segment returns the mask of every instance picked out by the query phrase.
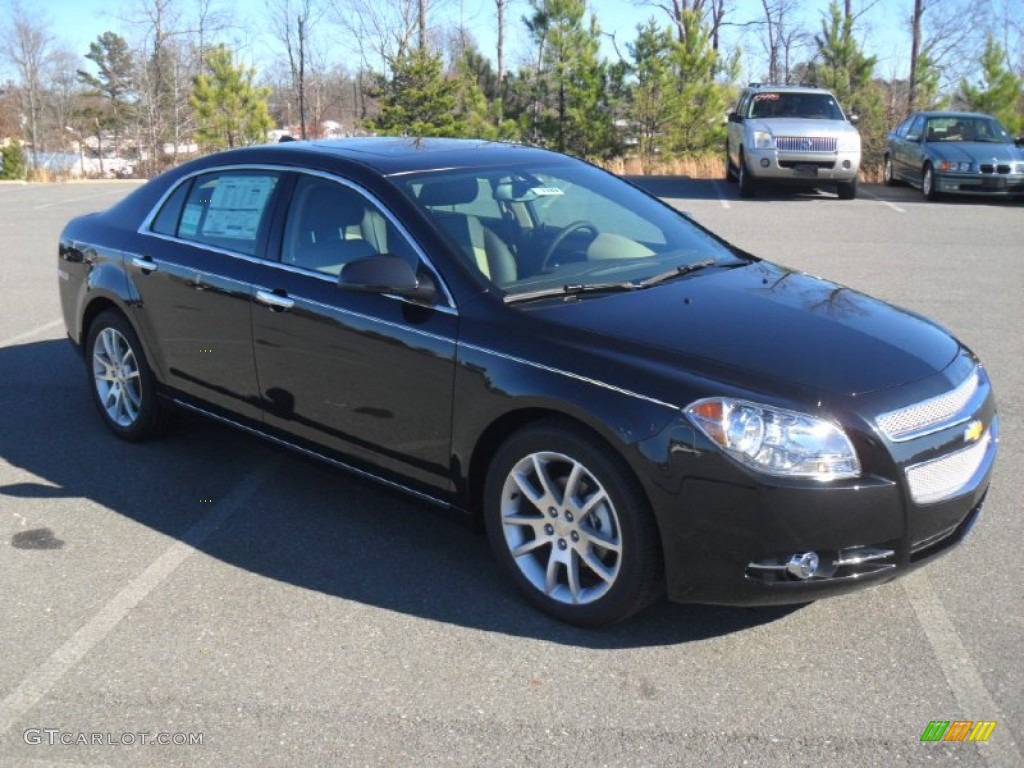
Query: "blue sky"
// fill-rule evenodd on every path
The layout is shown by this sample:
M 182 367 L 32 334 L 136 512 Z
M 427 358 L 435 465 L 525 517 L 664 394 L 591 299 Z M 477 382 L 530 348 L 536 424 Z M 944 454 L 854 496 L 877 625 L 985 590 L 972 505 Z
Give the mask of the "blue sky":
M 118 0 L 48 0 L 43 6 L 52 23 L 50 33 L 84 56 L 90 42 L 105 30 L 113 30 L 131 39 L 136 30 L 119 18 L 130 16 L 131 2 L 123 3 Z M 875 72 L 881 77 L 906 76 L 909 39 L 903 19 L 909 14 L 912 0 L 880 0 L 865 15 L 859 32 L 865 47 L 880 59 Z M 625 43 L 634 37 L 636 25 L 651 17 L 666 19 L 662 10 L 627 0 L 591 0 L 590 5 L 605 32 L 614 32 L 622 54 L 626 55 Z M 261 69 L 272 57 L 264 30 L 262 0 L 249 3 L 221 4 L 233 9 L 239 29 L 233 42 L 244 58 Z M 496 44 L 493 0 L 446 0 L 437 15 L 457 22 L 461 18 L 477 39 L 482 50 L 493 54 Z M 744 79 L 756 79 L 764 74 L 759 40 L 753 32 L 740 33 L 735 26 L 725 30 L 726 45 L 739 44 L 744 50 Z M 529 10 L 525 0 L 513 1 L 507 16 L 509 63 L 513 67 L 527 51 L 529 40 L 520 18 Z M 731 21 L 742 22 L 762 18 L 760 0 L 732 0 Z M 828 5 L 827 0 L 805 0 L 802 4 L 804 24 L 814 31 L 819 28 L 821 15 Z M 321 22 L 321 32 L 328 32 L 328 39 L 339 39 L 341 31 Z M 611 40 L 606 39 L 604 53 L 610 57 L 614 56 Z M 5 17 L 9 0 L 0 0 Z M 867 0 L 855 0 L 855 8 L 861 7 Z M 1023 5 L 1022 0 L 1009 0 Z

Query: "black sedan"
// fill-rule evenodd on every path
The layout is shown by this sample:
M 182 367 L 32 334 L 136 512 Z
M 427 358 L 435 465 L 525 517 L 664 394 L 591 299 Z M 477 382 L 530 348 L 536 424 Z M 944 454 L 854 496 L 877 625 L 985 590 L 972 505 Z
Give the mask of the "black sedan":
M 884 180 L 889 186 L 904 182 L 921 190 L 927 200 L 935 200 L 945 193 L 991 196 L 1024 196 L 1024 151 L 995 117 L 986 114 L 958 112 L 919 112 L 911 115 L 888 135 L 884 166 Z
M 83 350 L 90 391 L 103 421 L 118 437 L 135 441 L 159 435 L 174 407 L 195 411 L 483 522 L 498 561 L 533 603 L 562 620 L 595 626 L 628 617 L 666 592 L 672 600 L 748 605 L 802 602 L 883 582 L 927 562 L 962 540 L 976 521 L 987 490 L 998 437 L 996 409 L 986 372 L 966 347 L 930 321 L 843 287 L 765 262 L 736 249 L 629 183 L 583 162 L 538 149 L 492 143 L 384 138 L 290 143 L 230 151 L 193 161 L 146 184 L 107 211 L 71 221 L 59 242 L 59 286 L 68 335 Z

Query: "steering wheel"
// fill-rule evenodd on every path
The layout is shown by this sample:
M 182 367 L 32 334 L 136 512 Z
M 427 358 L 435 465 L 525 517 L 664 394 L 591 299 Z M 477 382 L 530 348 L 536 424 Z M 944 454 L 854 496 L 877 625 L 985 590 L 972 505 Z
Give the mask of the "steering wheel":
M 588 231 L 592 232 L 595 239 L 598 235 L 599 231 L 595 225 L 585 220 L 577 220 L 561 228 L 554 237 L 544 253 L 540 266 L 541 271 L 548 268 L 552 260 L 554 255 L 569 236 L 579 231 Z

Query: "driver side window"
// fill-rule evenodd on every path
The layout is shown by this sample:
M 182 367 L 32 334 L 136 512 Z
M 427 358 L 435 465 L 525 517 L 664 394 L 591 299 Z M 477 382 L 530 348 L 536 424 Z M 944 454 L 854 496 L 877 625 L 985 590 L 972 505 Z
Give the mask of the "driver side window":
M 310 175 L 301 175 L 297 181 L 285 225 L 280 259 L 284 264 L 335 276 L 339 275 L 344 265 L 354 260 L 385 253 L 402 256 L 415 268 L 418 264 L 418 256 L 380 210 L 368 199 L 356 190 L 332 180 Z

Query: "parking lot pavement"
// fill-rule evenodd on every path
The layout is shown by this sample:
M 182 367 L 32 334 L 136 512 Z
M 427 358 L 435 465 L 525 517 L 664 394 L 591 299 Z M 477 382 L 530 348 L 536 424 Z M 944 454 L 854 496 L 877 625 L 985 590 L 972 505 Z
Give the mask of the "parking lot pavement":
M 935 318 L 981 354 L 994 382 L 1002 420 L 1001 452 L 983 518 L 964 546 L 907 579 L 847 597 L 783 609 L 751 610 L 661 604 L 624 625 L 587 632 L 556 624 L 528 608 L 496 572 L 482 537 L 418 504 L 208 422 L 183 416 L 167 439 L 140 446 L 122 444 L 106 433 L 89 403 L 82 363 L 64 340 L 56 294 L 56 237 L 67 218 L 114 201 L 133 187 L 126 183 L 0 186 L 5 300 L 0 307 L 0 613 L 0 766 L 429 765 L 914 765 L 937 762 L 999 767 L 1024 764 L 1024 667 L 1019 660 L 1024 632 L 1024 603 L 1018 561 L 1024 523 L 1012 478 L 1024 475 L 1024 369 L 1019 304 L 1024 292 L 1024 207 L 1006 202 L 925 203 L 911 190 L 865 186 L 859 199 L 844 203 L 827 194 L 780 192 L 742 201 L 727 183 L 647 178 L 644 185 L 743 249 L 873 294 Z M 931 720 L 996 720 L 988 743 L 920 743 Z

